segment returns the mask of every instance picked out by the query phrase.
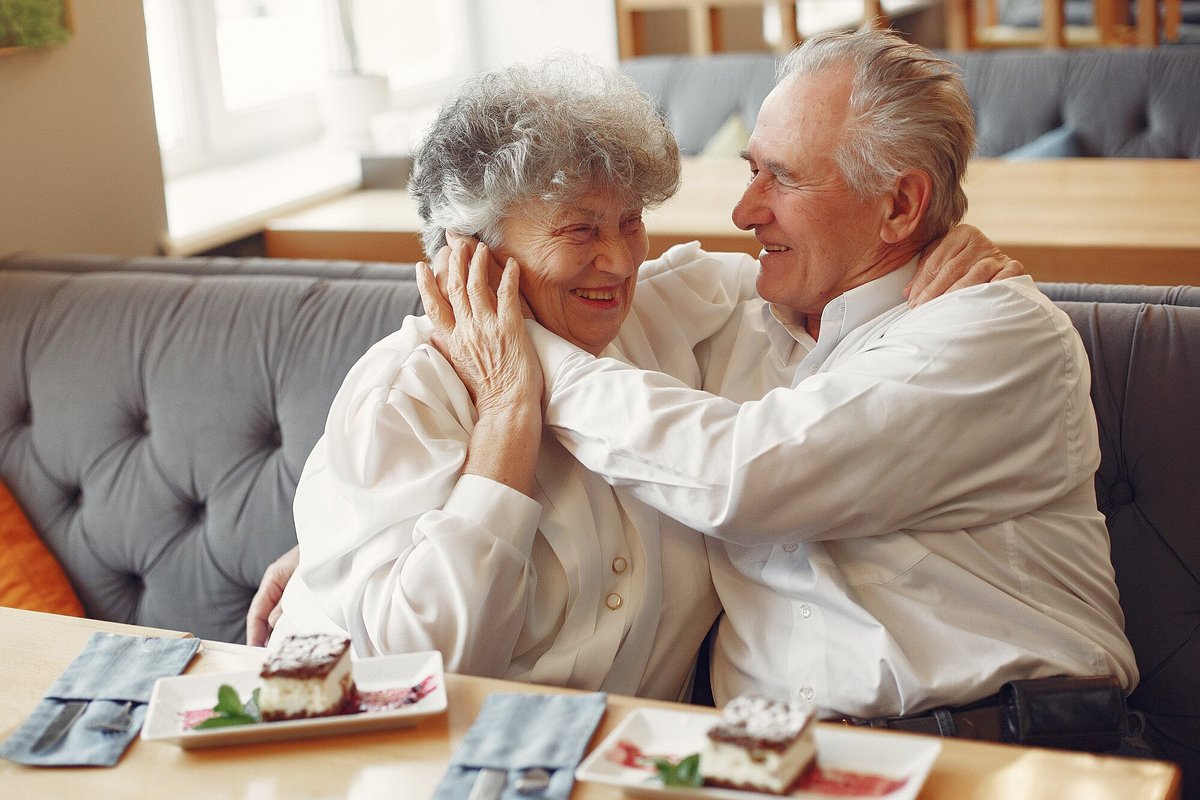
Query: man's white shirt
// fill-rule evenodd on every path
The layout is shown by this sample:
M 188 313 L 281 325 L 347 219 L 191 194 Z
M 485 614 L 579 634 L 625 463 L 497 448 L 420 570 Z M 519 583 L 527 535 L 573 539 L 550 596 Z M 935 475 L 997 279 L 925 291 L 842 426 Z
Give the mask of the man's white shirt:
M 805 700 L 822 716 L 907 714 L 990 695 L 1011 678 L 1112 673 L 1128 690 L 1137 684 L 1137 667 L 1123 628 L 1104 521 L 1096 507 L 1093 479 L 1100 458 L 1086 353 L 1069 319 L 1025 277 L 965 289 L 909 310 L 901 293 L 915 267 L 914 263 L 835 299 L 824 310 L 818 342 L 783 311 L 754 298 L 741 304 L 728 324 L 698 349 L 705 394 L 664 375 L 584 353 L 528 322 L 546 374 L 546 423 L 585 466 L 690 527 L 707 533 L 712 576 L 725 610 L 713 664 L 713 689 L 719 704 L 746 691 Z

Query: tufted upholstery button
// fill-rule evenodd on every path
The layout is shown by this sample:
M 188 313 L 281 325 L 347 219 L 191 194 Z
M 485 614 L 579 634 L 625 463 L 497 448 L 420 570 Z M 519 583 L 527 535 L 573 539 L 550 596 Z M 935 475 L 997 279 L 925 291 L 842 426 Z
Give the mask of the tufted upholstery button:
M 266 439 L 268 445 L 274 448 L 280 447 L 282 443 L 282 437 L 280 428 L 276 424 L 269 429 Z
M 31 425 L 33 420 L 32 407 L 33 406 L 27 405 L 23 410 L 20 416 L 24 425 Z
M 193 504 L 191 511 L 191 515 L 194 522 L 198 523 L 203 521 L 206 511 L 206 505 L 202 502 L 197 502 Z
M 143 434 L 150 435 L 149 415 L 147 414 L 142 416 L 141 423 L 141 429 Z
M 1134 494 L 1132 486 L 1127 481 L 1119 481 L 1111 486 L 1110 491 L 1110 498 L 1112 503 L 1118 505 L 1128 505 L 1134 500 Z

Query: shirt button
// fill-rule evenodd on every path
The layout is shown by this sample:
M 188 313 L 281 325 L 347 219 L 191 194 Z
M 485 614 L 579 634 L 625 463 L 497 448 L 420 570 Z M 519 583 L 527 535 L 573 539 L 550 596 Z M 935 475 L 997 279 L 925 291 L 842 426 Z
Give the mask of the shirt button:
M 628 562 L 625 558 L 618 556 L 612 560 L 612 571 L 616 574 L 621 574 L 625 572 L 628 566 Z
M 800 688 L 799 693 L 802 699 L 806 701 L 811 701 L 815 695 L 814 689 L 809 685 L 805 685 Z
M 801 604 L 799 608 L 799 612 L 802 617 L 806 619 L 811 617 L 812 611 L 809 605 L 805 604 Z
M 788 543 L 784 544 L 782 549 L 786 552 L 791 553 L 795 552 L 798 548 L 798 545 L 794 543 Z
M 623 602 L 622 597 L 616 593 L 610 593 L 606 599 L 606 606 L 611 610 L 616 610 L 620 608 Z

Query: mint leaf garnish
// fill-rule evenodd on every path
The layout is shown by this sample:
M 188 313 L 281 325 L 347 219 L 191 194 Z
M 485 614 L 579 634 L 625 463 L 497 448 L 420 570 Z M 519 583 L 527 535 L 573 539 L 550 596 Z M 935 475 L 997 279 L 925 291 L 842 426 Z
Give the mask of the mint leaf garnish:
M 193 729 L 217 728 L 235 725 L 261 723 L 261 715 L 258 709 L 258 688 L 255 689 L 249 701 L 244 704 L 233 687 L 227 684 L 223 684 L 219 687 L 217 703 L 213 707 L 214 715 L 195 725 Z
M 702 785 L 703 779 L 699 769 L 700 753 L 694 753 L 676 762 L 663 758 L 656 758 L 654 762 L 655 768 L 664 786 L 698 787 Z

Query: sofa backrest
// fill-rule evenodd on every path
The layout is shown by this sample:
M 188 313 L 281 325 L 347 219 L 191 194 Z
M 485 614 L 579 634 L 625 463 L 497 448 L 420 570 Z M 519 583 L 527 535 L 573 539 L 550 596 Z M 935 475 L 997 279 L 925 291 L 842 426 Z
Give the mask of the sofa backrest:
M 188 631 L 213 640 L 244 641 L 244 615 L 266 565 L 296 542 L 291 500 L 303 465 L 324 424 L 328 408 L 347 371 L 367 348 L 421 309 L 411 266 L 228 260 L 9 258 L 0 262 L 0 475 L 69 575 L 90 616 Z
M 1142 680 L 1129 701 L 1148 718 L 1147 736 L 1162 755 L 1181 764 L 1184 774 L 1184 798 L 1200 798 L 1200 647 L 1200 512 L 1200 370 L 1200 287 L 1132 287 L 1072 284 L 1041 284 L 1041 288 L 1071 316 L 1088 352 L 1092 370 L 1092 398 L 1098 419 L 1102 459 L 1096 478 L 1098 505 L 1106 517 L 1127 634 L 1135 650 Z
M 1017 50 L 940 53 L 960 65 L 976 118 L 979 157 L 999 157 L 1057 131 L 1069 130 L 1075 155 L 1136 158 L 1200 158 L 1200 105 L 1195 98 L 1200 81 L 1200 46 L 1183 45 L 1150 49 L 1123 48 L 1057 51 Z M 621 68 L 658 103 L 686 155 L 697 155 L 733 113 L 740 113 L 747 128 L 753 128 L 762 101 L 775 83 L 776 58 L 769 54 L 720 54 L 709 56 L 670 55 L 641 57 L 622 61 Z

